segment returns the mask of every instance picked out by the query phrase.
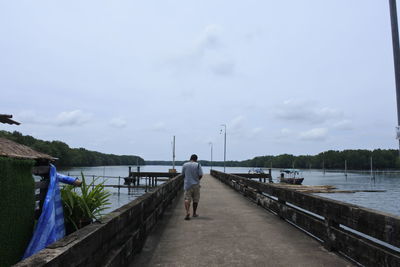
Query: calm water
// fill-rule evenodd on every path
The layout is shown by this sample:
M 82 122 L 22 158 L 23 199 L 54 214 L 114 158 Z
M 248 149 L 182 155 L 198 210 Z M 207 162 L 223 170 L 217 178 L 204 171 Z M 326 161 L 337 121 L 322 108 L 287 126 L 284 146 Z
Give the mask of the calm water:
M 304 178 L 303 185 L 333 185 L 342 190 L 386 190 L 386 192 L 370 192 L 317 194 L 321 196 L 342 201 L 377 210 L 386 212 L 400 216 L 400 173 L 396 174 L 379 174 L 375 176 L 375 180 L 371 179 L 369 173 L 348 173 L 347 179 L 343 172 L 328 172 L 324 173 L 318 170 L 306 170 L 301 173 Z M 93 175 L 113 177 L 121 177 L 120 183 L 123 184 L 123 177 L 128 176 L 128 166 L 107 166 L 103 167 L 95 167 L 73 168 L 59 171 L 60 173 L 67 174 L 74 176 L 80 176 L 81 171 L 89 178 Z M 128 194 L 127 189 L 121 189 L 118 196 L 118 189 L 114 188 L 106 188 L 112 193 L 111 200 L 112 204 L 108 211 L 111 211 L 119 207 L 128 203 L 144 193 L 144 189 L 137 189 L 133 190 L 133 194 Z M 167 172 L 171 166 L 142 166 L 140 171 L 147 172 L 156 171 Z M 228 173 L 247 173 L 250 168 L 229 167 L 225 168 Z M 105 178 L 105 184 L 118 184 L 118 178 Z M 279 169 L 273 169 L 272 174 L 273 178 L 279 177 Z M 209 173 L 210 167 L 203 167 L 204 173 Z M 223 171 L 223 167 L 213 167 L 213 169 Z M 177 165 L 177 171 L 181 172 L 181 167 Z M 137 170 L 133 166 L 131 170 Z M 103 181 L 102 177 L 99 181 Z

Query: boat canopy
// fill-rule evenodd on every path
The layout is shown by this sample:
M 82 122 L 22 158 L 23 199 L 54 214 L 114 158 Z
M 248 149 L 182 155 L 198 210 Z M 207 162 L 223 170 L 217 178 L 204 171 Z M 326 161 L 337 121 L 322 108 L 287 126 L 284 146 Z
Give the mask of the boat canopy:
M 299 174 L 300 170 L 298 169 L 283 169 L 279 171 L 285 173 L 290 174 Z

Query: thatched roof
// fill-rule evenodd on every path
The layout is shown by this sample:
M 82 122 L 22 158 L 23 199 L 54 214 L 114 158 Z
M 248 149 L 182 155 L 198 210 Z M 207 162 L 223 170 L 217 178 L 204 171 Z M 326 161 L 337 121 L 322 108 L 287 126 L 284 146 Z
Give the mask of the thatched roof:
M 12 117 L 12 115 L 2 114 L 0 114 L 0 121 L 1 123 L 14 124 L 19 125 L 20 123 L 15 121 L 11 119 Z
M 0 156 L 10 157 L 14 158 L 35 159 L 35 160 L 40 159 L 50 160 L 52 161 L 57 159 L 46 154 L 38 152 L 24 145 L 19 144 L 12 141 L 4 138 L 0 138 Z

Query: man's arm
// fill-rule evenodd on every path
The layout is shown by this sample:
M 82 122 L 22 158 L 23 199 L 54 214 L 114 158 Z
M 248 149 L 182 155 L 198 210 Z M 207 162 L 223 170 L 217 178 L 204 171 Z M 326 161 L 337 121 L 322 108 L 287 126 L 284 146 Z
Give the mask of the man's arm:
M 203 175 L 203 172 L 200 164 L 199 163 L 198 167 L 199 181 L 202 177 Z
M 185 175 L 185 165 L 182 166 L 182 170 L 181 174 L 183 177 L 184 179 Z

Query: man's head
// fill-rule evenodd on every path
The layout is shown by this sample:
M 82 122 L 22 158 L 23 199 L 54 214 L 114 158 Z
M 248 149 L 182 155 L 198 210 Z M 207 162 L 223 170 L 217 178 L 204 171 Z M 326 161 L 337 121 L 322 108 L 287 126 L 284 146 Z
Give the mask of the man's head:
M 192 155 L 191 155 L 190 159 L 191 161 L 195 161 L 196 162 L 198 158 L 199 157 L 195 154 L 194 154 Z

